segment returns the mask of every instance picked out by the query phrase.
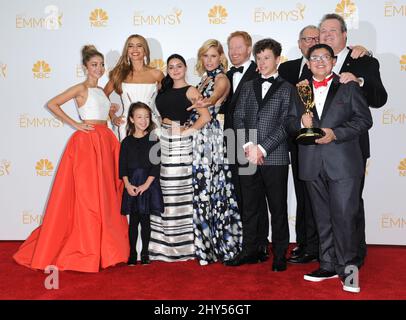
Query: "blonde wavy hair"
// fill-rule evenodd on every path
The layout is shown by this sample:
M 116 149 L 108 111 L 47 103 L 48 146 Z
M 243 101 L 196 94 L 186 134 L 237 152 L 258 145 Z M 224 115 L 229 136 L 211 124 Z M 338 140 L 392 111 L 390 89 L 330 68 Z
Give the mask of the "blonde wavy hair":
M 140 41 L 142 46 L 144 50 L 145 56 L 144 65 L 148 67 L 150 63 L 150 50 L 147 42 L 145 38 L 138 34 L 133 34 L 128 37 L 125 43 L 123 48 L 122 53 L 115 67 L 111 70 L 109 74 L 109 78 L 113 83 L 113 87 L 116 93 L 121 94 L 122 92 L 122 83 L 132 71 L 132 64 L 130 58 L 129 60 L 128 51 L 129 43 L 132 39 L 136 38 Z
M 195 68 L 200 77 L 205 71 L 206 71 L 204 67 L 203 60 L 203 55 L 211 48 L 215 48 L 219 54 L 220 56 L 220 65 L 226 72 L 228 67 L 228 62 L 226 56 L 225 56 L 223 47 L 219 41 L 215 39 L 210 39 L 206 41 L 205 41 L 201 47 L 199 48 L 197 56 L 197 62 Z

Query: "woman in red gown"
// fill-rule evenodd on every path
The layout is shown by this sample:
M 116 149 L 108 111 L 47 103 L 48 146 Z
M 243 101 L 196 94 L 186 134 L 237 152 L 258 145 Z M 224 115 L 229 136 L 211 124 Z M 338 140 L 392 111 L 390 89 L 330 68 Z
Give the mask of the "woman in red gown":
M 49 265 L 54 265 L 60 270 L 72 270 L 84 272 L 97 272 L 101 269 L 127 261 L 129 254 L 128 223 L 126 217 L 120 214 L 121 198 L 123 185 L 118 175 L 118 165 L 120 145 L 114 134 L 107 126 L 108 115 L 111 105 L 102 88 L 98 87 L 98 80 L 105 72 L 103 55 L 93 46 L 85 46 L 82 51 L 83 63 L 87 71 L 87 79 L 82 83 L 75 85 L 49 101 L 48 107 L 57 117 L 77 130 L 70 139 L 59 164 L 44 216 L 42 225 L 35 229 L 13 257 L 17 263 L 33 269 L 45 270 Z M 71 99 L 75 100 L 82 122 L 78 122 L 69 117 L 60 106 Z

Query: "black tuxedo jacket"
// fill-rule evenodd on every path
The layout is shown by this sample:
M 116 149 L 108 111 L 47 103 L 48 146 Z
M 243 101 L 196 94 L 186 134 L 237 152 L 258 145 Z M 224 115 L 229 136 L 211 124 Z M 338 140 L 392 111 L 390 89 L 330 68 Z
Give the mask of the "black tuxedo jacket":
M 380 76 L 379 65 L 378 60 L 372 57 L 366 56 L 356 59 L 351 58 L 351 54 L 352 50 L 351 49 L 347 56 L 340 71 L 340 74 L 344 72 L 352 72 L 357 78 L 362 77 L 364 80 L 364 86 L 361 88 L 369 106 L 373 108 L 381 108 L 387 101 L 388 97 Z M 364 161 L 370 157 L 370 144 L 368 131 L 360 137 L 360 143 L 363 155 Z
M 351 54 L 352 50 L 351 49 L 347 56 L 340 71 L 340 74 L 344 72 L 352 72 L 357 78 L 362 77 L 364 80 L 364 84 L 361 89 L 363 94 L 366 99 L 369 106 L 375 108 L 380 108 L 386 103 L 388 95 L 381 80 L 378 60 L 372 57 L 366 56 L 356 59 L 351 58 Z M 370 157 L 370 145 L 368 132 L 366 132 L 360 136 L 359 141 L 361 148 L 364 161 Z M 310 81 L 312 76 L 311 73 L 307 73 L 299 80 L 307 79 Z
M 224 113 L 224 129 L 233 128 L 233 117 L 235 110 L 238 98 L 242 88 L 243 84 L 255 78 L 259 78 L 259 73 L 256 71 L 257 67 L 256 63 L 252 61 L 248 69 L 244 74 L 237 87 L 235 93 L 233 90 L 233 74 L 229 71 L 227 72 L 227 76 L 229 79 L 231 84 L 230 88 L 230 92 L 227 99 L 226 103 L 222 106 L 222 113 Z
M 278 71 L 279 75 L 290 83 L 295 86 L 300 80 L 305 79 L 311 77 L 311 73 L 306 64 L 304 65 L 300 79 L 299 78 L 300 67 L 303 59 L 303 57 L 301 57 L 301 58 L 284 62 L 284 63 L 280 64 Z
M 356 59 L 352 59 L 351 54 L 352 50 L 351 49 L 347 56 L 340 71 L 340 74 L 344 72 L 349 72 L 354 74 L 358 78 L 362 77 L 364 80 L 364 84 L 362 90 L 367 100 L 369 106 L 373 108 L 379 108 L 383 106 L 387 101 L 388 96 L 386 91 L 383 85 L 380 75 L 379 67 L 379 63 L 377 59 L 372 57 L 366 56 Z
M 267 153 L 264 163 L 266 165 L 285 165 L 289 164 L 289 160 L 287 139 L 288 135 L 284 127 L 284 123 L 292 94 L 295 88 L 282 78 L 279 75 L 276 80 L 272 85 L 262 100 L 262 85 L 258 78 L 252 80 L 244 83 L 238 98 L 234 116 L 234 128 L 243 130 L 244 136 L 242 141 L 238 140 L 238 147 L 241 148 L 241 144 L 251 141 L 255 144 L 259 144 L 264 148 Z M 248 131 L 254 129 L 256 141 L 252 141 Z M 240 138 L 241 132 L 237 132 L 237 137 Z
M 299 145 L 299 178 L 306 181 L 316 180 L 322 168 L 331 180 L 337 180 L 355 177 L 360 177 L 364 175 L 364 170 L 363 157 L 359 141 L 359 137 L 369 129 L 372 125 L 372 120 L 371 113 L 366 100 L 359 86 L 356 82 L 350 82 L 346 84 L 340 84 L 338 76 L 334 76 L 324 106 L 322 115 L 318 115 L 316 108 L 313 108 L 313 126 L 321 128 L 331 128 L 338 139 L 330 143 L 322 145 Z M 290 133 L 295 134 L 301 129 L 301 117 L 304 111 L 304 107 L 296 91 L 293 98 L 292 98 L 286 122 L 286 128 Z

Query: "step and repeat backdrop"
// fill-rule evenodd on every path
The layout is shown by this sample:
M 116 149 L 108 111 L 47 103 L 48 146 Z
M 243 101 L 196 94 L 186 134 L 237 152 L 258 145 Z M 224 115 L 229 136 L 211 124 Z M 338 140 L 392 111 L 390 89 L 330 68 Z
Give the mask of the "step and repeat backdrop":
M 74 84 L 84 81 L 85 75 L 81 65 L 80 49 L 86 44 L 94 44 L 105 56 L 107 72 L 99 83 L 102 87 L 108 80 L 107 73 L 117 62 L 127 36 L 137 33 L 147 38 L 151 49 L 151 64 L 165 72 L 165 60 L 171 53 L 180 53 L 188 62 L 188 81 L 195 86 L 199 78 L 194 72 L 197 50 L 206 39 L 215 38 L 221 41 L 227 51 L 226 40 L 231 31 L 242 30 L 249 32 L 256 41 L 268 36 L 278 40 L 283 45 L 282 60 L 296 59 L 301 55 L 297 45 L 298 33 L 305 25 L 318 24 L 324 13 L 338 13 L 346 19 L 349 28 L 348 35 L 349 44 L 360 44 L 370 49 L 380 62 L 382 79 L 389 95 L 387 105 L 372 111 L 375 126 L 370 130 L 372 155 L 367 164 L 365 193 L 367 243 L 406 245 L 406 114 L 404 93 L 406 86 L 406 42 L 403 34 L 406 27 L 406 0 L 386 1 L 346 0 L 223 1 L 109 0 L 36 1 L 16 0 L 10 1 L 0 0 L 0 97 L 1 101 L 0 114 L 0 240 L 23 240 L 40 223 L 59 160 L 73 129 L 57 120 L 45 107 L 48 100 Z M 288 201 L 291 241 L 296 240 L 294 230 L 296 206 L 293 185 L 290 176 Z M 72 101 L 62 107 L 71 116 L 78 119 L 78 114 Z M 113 95 L 112 100 L 119 103 L 118 97 Z

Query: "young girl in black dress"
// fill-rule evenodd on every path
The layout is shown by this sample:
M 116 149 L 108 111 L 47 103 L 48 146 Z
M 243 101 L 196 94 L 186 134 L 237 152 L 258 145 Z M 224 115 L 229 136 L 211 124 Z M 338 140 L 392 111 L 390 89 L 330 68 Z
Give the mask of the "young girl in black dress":
M 123 192 L 121 211 L 123 215 L 130 215 L 129 229 L 130 255 L 127 265 L 135 265 L 137 262 L 137 252 L 136 247 L 138 235 L 138 226 L 141 222 L 141 237 L 142 243 L 141 260 L 141 264 L 150 264 L 148 249 L 151 231 L 150 222 L 150 215 L 152 211 L 158 213 L 163 212 L 163 200 L 159 182 L 160 167 L 159 162 L 159 146 L 156 138 L 151 132 L 154 126 L 151 120 L 151 110 L 147 105 L 141 102 L 137 102 L 130 105 L 127 120 L 127 136 L 122 142 L 120 151 L 119 168 L 119 173 L 120 177 L 124 182 L 125 188 Z

